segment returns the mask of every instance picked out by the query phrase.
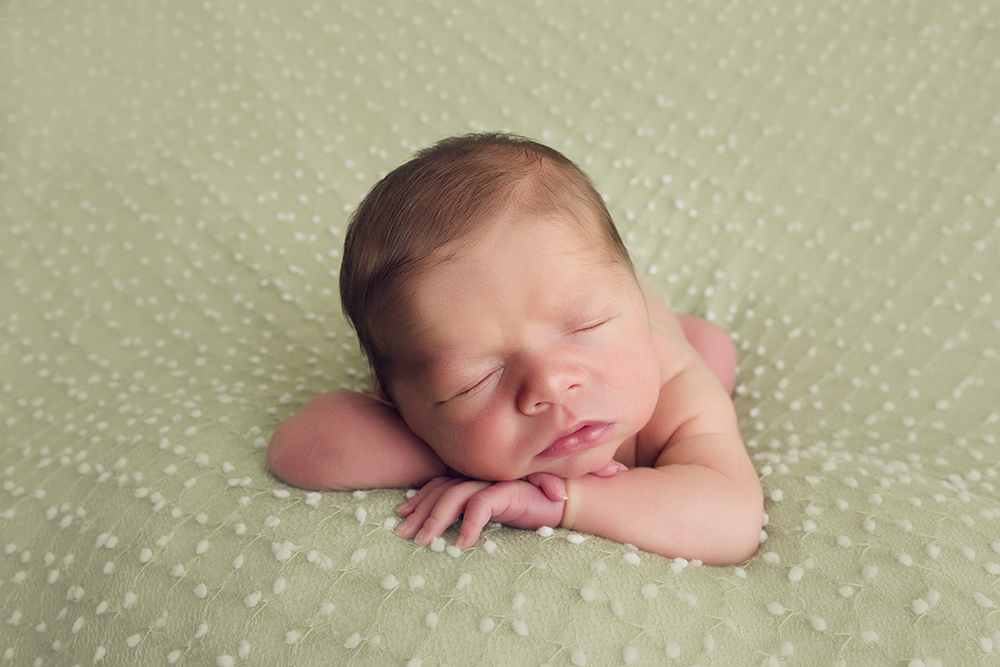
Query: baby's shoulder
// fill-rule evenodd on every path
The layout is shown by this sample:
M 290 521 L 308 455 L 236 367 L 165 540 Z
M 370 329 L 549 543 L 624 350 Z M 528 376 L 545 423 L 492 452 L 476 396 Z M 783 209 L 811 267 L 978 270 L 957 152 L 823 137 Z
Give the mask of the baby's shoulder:
M 637 461 L 642 465 L 653 465 L 681 427 L 689 428 L 693 422 L 718 424 L 721 430 L 735 424 L 732 401 L 722 388 L 716 376 L 704 361 L 685 339 L 678 340 L 666 332 L 660 332 L 657 344 L 662 374 L 658 399 L 651 418 L 639 433 L 637 439 Z

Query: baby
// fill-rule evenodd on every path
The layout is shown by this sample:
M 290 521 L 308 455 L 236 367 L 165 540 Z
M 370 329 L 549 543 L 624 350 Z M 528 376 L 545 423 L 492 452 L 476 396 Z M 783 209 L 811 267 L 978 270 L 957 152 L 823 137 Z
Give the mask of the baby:
M 742 442 L 730 396 L 735 382 L 736 352 L 730 337 L 707 321 L 675 313 L 639 279 L 604 202 L 585 173 L 559 152 L 524 138 L 505 134 L 478 134 L 447 139 L 421 152 L 380 181 L 357 208 L 347 232 L 340 281 L 342 306 L 372 367 L 377 397 L 342 391 L 319 395 L 277 429 L 267 451 L 268 466 L 288 484 L 317 491 L 419 486 L 419 492 L 400 506 L 397 534 L 425 546 L 463 516 L 457 547 L 472 547 L 489 520 L 531 530 L 550 525 L 591 533 L 667 556 L 728 565 L 748 559 L 758 548 L 763 512 L 762 488 Z

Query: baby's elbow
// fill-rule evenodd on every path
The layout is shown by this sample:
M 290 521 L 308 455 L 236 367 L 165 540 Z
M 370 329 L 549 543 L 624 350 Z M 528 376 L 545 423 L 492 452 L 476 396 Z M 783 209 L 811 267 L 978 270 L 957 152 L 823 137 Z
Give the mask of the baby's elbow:
M 316 441 L 317 435 L 293 417 L 280 425 L 271 438 L 266 454 L 266 462 L 269 469 L 277 478 L 289 485 L 306 490 L 339 490 L 339 485 L 333 482 L 329 473 L 330 467 L 330 452 L 326 451 L 325 456 L 319 456 L 318 449 L 326 449 Z
M 737 519 L 734 523 L 730 547 L 729 564 L 739 564 L 749 559 L 756 553 L 760 546 L 763 526 L 763 496 L 758 482 L 755 488 L 751 487 L 747 492 Z
M 762 525 L 761 521 L 749 522 L 734 538 L 728 564 L 735 565 L 742 563 L 753 557 L 761 545 Z
M 294 436 L 294 425 L 291 419 L 282 423 L 274 433 L 269 443 L 266 454 L 266 462 L 269 470 L 281 480 L 293 486 L 302 487 L 301 481 L 303 466 L 301 447 Z
M 716 541 L 710 557 L 702 560 L 708 564 L 724 566 L 737 565 L 750 559 L 760 547 L 763 524 L 763 496 L 758 482 L 755 489 L 751 484 L 739 495 L 722 532 L 716 534 Z

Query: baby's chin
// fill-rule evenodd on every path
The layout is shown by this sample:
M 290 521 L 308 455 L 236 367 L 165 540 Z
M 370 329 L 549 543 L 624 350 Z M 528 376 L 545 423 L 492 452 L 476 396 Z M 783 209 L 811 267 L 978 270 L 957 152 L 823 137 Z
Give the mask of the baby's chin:
M 596 473 L 605 469 L 613 460 L 613 450 L 610 454 L 596 450 L 561 460 L 552 465 L 544 467 L 540 472 L 549 472 L 563 478 L 574 478 Z

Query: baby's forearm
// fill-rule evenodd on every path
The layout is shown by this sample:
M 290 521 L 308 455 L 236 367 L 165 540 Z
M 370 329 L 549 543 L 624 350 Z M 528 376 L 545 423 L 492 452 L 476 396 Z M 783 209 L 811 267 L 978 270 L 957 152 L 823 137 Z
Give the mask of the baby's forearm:
M 318 490 L 348 490 L 387 487 L 419 487 L 431 479 L 447 473 L 448 468 L 433 451 L 408 428 L 396 410 L 372 397 L 354 392 L 341 391 L 324 394 L 313 399 L 297 414 L 282 424 L 273 435 L 268 450 L 267 461 L 272 472 L 288 484 L 302 488 Z
M 708 564 L 736 564 L 750 557 L 758 548 L 762 517 L 762 496 L 757 478 L 738 477 L 734 480 L 705 466 L 676 464 L 655 468 L 635 468 L 607 478 L 588 476 L 566 480 L 568 496 L 563 522 L 564 527 L 591 533 L 617 541 L 631 543 L 643 550 L 666 556 L 700 560 Z

